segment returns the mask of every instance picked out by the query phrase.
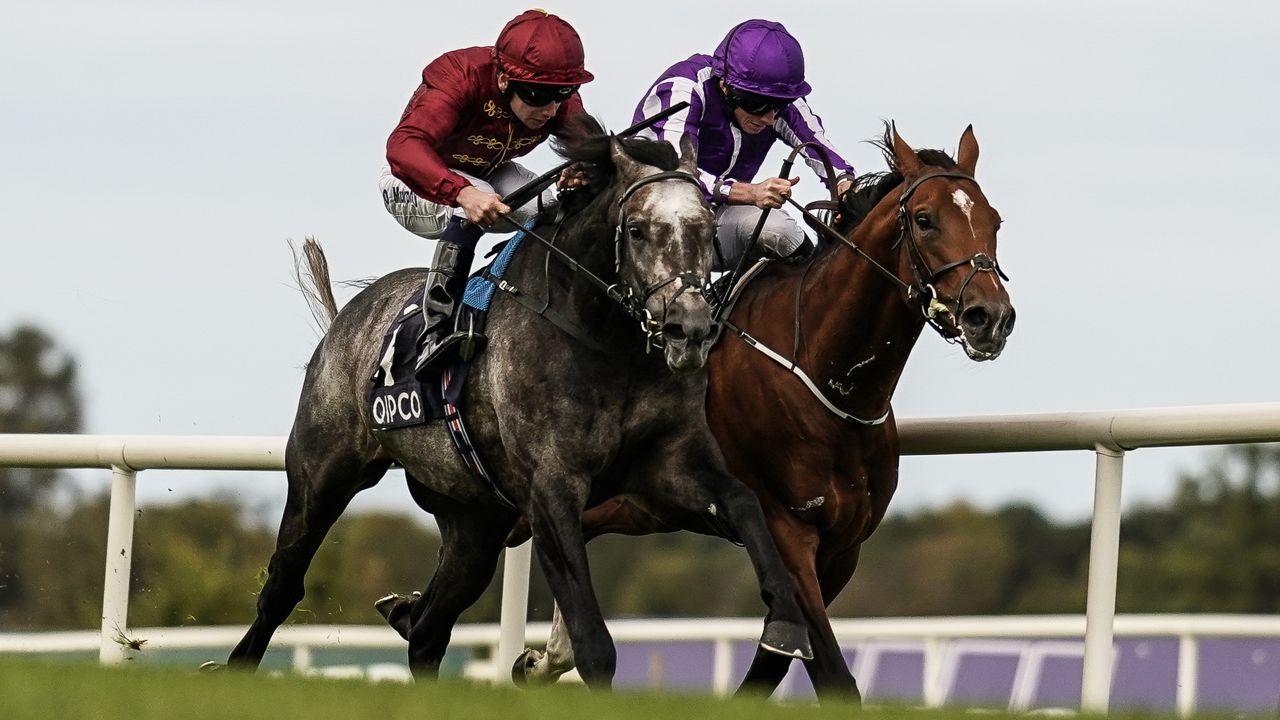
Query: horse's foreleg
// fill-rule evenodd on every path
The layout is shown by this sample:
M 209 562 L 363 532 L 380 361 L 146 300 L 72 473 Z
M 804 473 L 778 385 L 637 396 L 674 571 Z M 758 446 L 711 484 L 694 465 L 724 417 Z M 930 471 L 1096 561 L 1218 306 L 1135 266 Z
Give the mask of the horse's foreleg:
M 852 577 L 860 555 L 860 544 L 854 544 L 850 547 L 834 552 L 826 552 L 820 545 L 813 580 L 817 589 L 811 589 L 808 581 L 798 580 L 798 584 L 803 587 L 801 601 L 810 622 L 817 643 L 822 649 L 815 648 L 815 662 L 806 665 L 811 680 L 819 697 L 832 696 L 861 700 L 861 693 L 835 638 L 826 609 Z
M 558 604 L 555 604 L 552 624 L 545 652 L 529 648 L 518 658 L 512 671 L 513 680 L 520 685 L 528 684 L 545 685 L 553 683 L 576 666 L 571 642 Z
M 784 679 L 792 664 L 793 658 L 784 657 L 759 647 L 757 647 L 747 672 L 737 690 L 737 695 L 757 695 L 766 697 L 772 695 Z
M 589 687 L 599 689 L 610 689 L 616 668 L 616 652 L 591 584 L 581 519 L 589 486 L 587 477 L 553 476 L 539 473 L 530 486 L 530 501 L 527 513 L 538 558 L 563 618 L 580 674 Z
M 745 485 L 726 474 L 706 473 L 699 478 L 713 498 L 713 505 L 705 510 L 723 519 L 745 546 L 761 588 L 761 597 L 769 610 L 760 644 L 764 650 L 789 658 L 808 659 L 813 656 L 805 617 L 801 610 L 791 576 L 767 527 L 759 501 Z
M 410 667 L 416 677 L 436 677 L 454 626 L 460 614 L 472 605 L 486 589 L 493 576 L 504 540 L 515 520 L 514 514 L 490 508 L 479 512 L 436 514 L 442 536 L 442 546 L 438 566 L 424 593 L 413 603 L 409 613 L 408 654 Z
M 862 699 L 855 680 L 849 669 L 826 613 L 826 604 L 847 582 L 852 573 L 851 567 L 838 578 L 838 586 L 831 595 L 824 594 L 825 572 L 821 579 L 816 570 L 816 555 L 820 541 L 818 529 L 810 525 L 790 521 L 791 517 L 773 518 L 772 535 L 786 539 L 778 544 L 779 551 L 795 582 L 800 605 L 805 615 L 813 644 L 814 657 L 804 665 L 819 698 Z M 781 682 L 789 668 L 789 663 L 780 663 L 762 651 L 757 653 L 739 689 L 744 693 L 772 693 Z M 833 570 L 844 568 L 843 564 L 830 565 L 833 558 L 827 558 L 822 565 Z M 856 565 L 856 547 L 851 561 Z
M 614 497 L 587 510 L 582 518 L 584 538 L 588 543 L 596 537 L 611 533 L 638 535 L 675 531 L 679 528 L 662 520 L 624 497 Z M 545 652 L 530 648 L 526 649 L 516 661 L 512 669 L 513 680 L 518 684 L 550 684 L 575 667 L 572 647 L 559 606 L 555 605 L 552 626 Z
M 266 581 L 258 597 L 256 618 L 242 639 L 230 653 L 228 665 L 252 670 L 258 666 L 274 633 L 304 596 L 304 577 L 315 554 L 330 529 L 359 489 L 374 484 L 385 472 L 390 462 L 369 463 L 361 466 L 359 459 L 350 457 L 330 457 L 313 470 L 307 469 L 303 462 L 287 462 L 289 490 L 274 552 L 268 564 Z

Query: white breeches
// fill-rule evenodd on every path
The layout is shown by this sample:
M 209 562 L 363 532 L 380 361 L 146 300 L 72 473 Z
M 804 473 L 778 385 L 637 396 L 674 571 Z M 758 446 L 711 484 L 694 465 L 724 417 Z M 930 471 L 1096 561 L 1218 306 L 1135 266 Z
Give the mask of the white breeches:
M 398 223 L 414 234 L 427 239 L 438 239 L 443 232 L 450 217 L 454 215 L 465 217 L 464 211 L 460 208 L 430 201 L 417 196 L 401 181 L 392 174 L 389 166 L 384 166 L 379 183 L 385 206 Z M 534 173 L 516 162 L 504 162 L 484 181 L 468 173 L 454 169 L 459 174 L 467 178 L 477 190 L 505 195 L 517 189 L 536 177 Z M 542 192 L 541 196 L 512 211 L 512 218 L 523 225 L 536 216 L 540 206 L 547 207 L 555 202 L 554 184 Z M 504 223 L 500 223 L 489 232 L 506 233 L 513 231 Z
M 719 257 L 713 259 L 714 270 L 718 272 L 732 271 L 736 266 L 739 258 L 745 252 L 762 210 L 752 205 L 722 205 L 715 210 L 718 227 L 717 236 L 727 267 L 720 267 Z M 805 240 L 804 232 L 794 218 L 781 209 L 770 210 L 755 249 L 768 255 L 781 258 L 791 255 Z

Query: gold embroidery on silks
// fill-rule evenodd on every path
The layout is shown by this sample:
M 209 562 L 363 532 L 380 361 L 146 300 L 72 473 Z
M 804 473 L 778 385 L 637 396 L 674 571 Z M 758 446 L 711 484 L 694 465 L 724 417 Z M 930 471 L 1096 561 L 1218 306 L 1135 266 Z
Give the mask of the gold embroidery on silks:
M 538 143 L 544 138 L 540 137 L 533 137 L 531 138 L 522 138 L 511 143 L 510 148 L 512 150 L 519 150 Z
M 472 144 L 485 147 L 486 149 L 493 150 L 499 149 L 503 147 L 503 142 L 495 138 L 491 138 L 476 134 L 478 135 L 472 135 L 467 138 Z
M 489 116 L 507 119 L 511 117 L 510 113 L 507 112 L 498 107 L 494 101 L 488 100 L 482 108 L 485 113 Z
M 452 154 L 451 158 L 461 163 L 466 164 L 473 165 L 481 167 L 485 167 L 489 165 L 490 161 L 481 157 L 475 157 L 465 154 Z

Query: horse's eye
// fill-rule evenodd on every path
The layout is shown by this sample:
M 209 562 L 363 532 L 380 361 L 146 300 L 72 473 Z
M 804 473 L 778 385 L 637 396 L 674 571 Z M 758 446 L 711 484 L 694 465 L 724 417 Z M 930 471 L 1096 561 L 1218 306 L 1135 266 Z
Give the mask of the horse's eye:
M 644 239 L 644 234 L 640 227 L 636 225 L 628 225 L 628 235 L 631 240 L 639 241 Z
M 922 213 L 915 216 L 915 223 L 920 230 L 925 231 L 933 227 L 932 223 L 929 217 Z
M 995 224 L 995 231 L 997 232 L 1001 229 L 1003 224 L 1003 220 L 998 218 Z

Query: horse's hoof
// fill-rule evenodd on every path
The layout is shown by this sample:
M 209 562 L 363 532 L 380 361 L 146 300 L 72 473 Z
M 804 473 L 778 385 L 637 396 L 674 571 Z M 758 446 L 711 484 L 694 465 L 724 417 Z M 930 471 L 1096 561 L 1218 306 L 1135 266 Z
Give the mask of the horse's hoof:
M 220 671 L 226 668 L 224 664 L 212 661 L 207 661 L 199 666 L 199 671 L 205 673 Z
M 416 591 L 409 596 L 405 596 L 393 593 L 385 596 L 374 602 L 374 609 L 385 619 L 387 623 L 407 640 L 410 627 L 410 615 L 413 604 L 421 598 L 421 593 Z
M 776 620 L 767 622 L 762 636 L 759 642 L 760 646 L 767 651 L 786 657 L 804 660 L 813 660 L 813 653 L 809 638 L 807 627 L 803 624 L 787 621 Z
M 410 601 L 406 597 L 395 593 L 391 593 L 375 601 L 374 606 L 375 610 L 389 622 L 391 613 L 395 609 L 401 604 Z
M 529 683 L 528 671 L 536 665 L 543 655 L 540 651 L 530 648 L 526 648 L 517 658 L 513 664 L 511 672 L 511 678 L 513 683 L 518 687 L 526 687 Z

